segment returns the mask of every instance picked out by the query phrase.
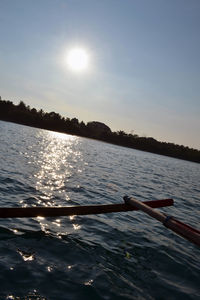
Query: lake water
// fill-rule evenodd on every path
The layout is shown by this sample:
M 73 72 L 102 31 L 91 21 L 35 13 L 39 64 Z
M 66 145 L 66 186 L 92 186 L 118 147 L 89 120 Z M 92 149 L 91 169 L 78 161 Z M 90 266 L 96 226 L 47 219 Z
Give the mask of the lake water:
M 167 229 L 159 223 L 141 212 L 124 212 L 102 215 L 79 216 L 48 218 L 0 219 L 0 300 L 5 299 L 39 299 L 58 300 L 71 299 L 118 299 L 200 299 L 200 249 Z M 172 215 L 199 229 L 200 209 L 200 165 L 193 163 L 117 146 L 92 140 L 19 125 L 0 121 L 0 207 L 48 206 L 61 206 L 122 203 L 124 195 L 132 196 L 142 201 L 166 198 L 174 198 L 175 206 L 161 209 L 165 213 Z

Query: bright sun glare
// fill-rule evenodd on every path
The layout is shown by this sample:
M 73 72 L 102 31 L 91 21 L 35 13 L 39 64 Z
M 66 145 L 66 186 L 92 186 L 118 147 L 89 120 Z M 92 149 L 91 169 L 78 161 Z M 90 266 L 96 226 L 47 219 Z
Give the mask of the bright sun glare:
M 89 58 L 88 54 L 86 50 L 82 48 L 75 48 L 73 49 L 72 49 L 68 52 L 66 60 L 67 62 L 68 67 L 73 71 L 74 71 L 78 72 L 87 70 L 89 63 Z

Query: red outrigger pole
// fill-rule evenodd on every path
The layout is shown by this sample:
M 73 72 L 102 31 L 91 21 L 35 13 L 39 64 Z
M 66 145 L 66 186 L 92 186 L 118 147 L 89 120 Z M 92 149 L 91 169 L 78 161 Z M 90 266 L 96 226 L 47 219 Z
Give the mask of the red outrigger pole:
M 38 217 L 38 216 L 45 217 L 68 216 L 75 215 L 103 214 L 108 213 L 119 212 L 134 211 L 138 209 L 129 204 L 123 203 L 118 204 L 98 205 L 77 206 L 61 207 L 44 207 L 46 206 L 40 207 L 4 207 L 0 208 L 0 218 L 17 218 Z M 155 208 L 164 207 L 173 205 L 173 199 L 164 199 L 160 200 L 146 201 L 145 203 L 146 205 Z
M 141 202 L 131 197 L 124 196 L 124 202 L 132 206 L 139 209 L 161 222 L 165 226 L 173 231 L 191 242 L 200 247 L 200 231 L 178 220 L 171 216 L 168 216 L 160 212 L 149 207 L 143 202 Z

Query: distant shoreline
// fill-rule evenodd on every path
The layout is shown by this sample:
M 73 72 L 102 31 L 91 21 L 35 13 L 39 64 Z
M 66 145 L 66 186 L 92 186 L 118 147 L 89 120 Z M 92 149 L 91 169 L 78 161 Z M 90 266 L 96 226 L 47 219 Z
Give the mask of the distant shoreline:
M 171 143 L 164 142 L 160 142 L 151 137 L 140 137 L 136 134 L 128 134 L 123 131 L 112 132 L 108 126 L 102 123 L 96 121 L 85 124 L 83 121 L 79 122 L 78 118 L 65 118 L 54 112 L 46 113 L 41 109 L 38 111 L 34 108 L 25 105 L 22 101 L 17 105 L 8 100 L 0 100 L 0 120 L 42 129 L 46 129 L 52 131 L 84 137 L 93 139 L 116 145 L 130 148 L 138 150 L 157 154 L 189 161 L 200 163 L 200 152 L 199 150 Z

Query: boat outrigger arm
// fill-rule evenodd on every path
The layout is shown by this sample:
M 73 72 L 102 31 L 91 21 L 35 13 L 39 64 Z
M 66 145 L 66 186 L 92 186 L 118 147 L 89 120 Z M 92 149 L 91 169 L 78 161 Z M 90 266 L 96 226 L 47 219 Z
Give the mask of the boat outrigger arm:
M 168 206 L 172 206 L 174 202 L 173 199 L 165 199 L 149 201 L 141 202 L 133 198 L 125 196 L 124 199 L 125 203 L 116 204 L 100 205 L 75 206 L 65 207 L 4 207 L 0 208 L 0 218 L 14 218 L 41 217 L 52 217 L 63 216 L 80 215 L 101 214 L 119 212 L 123 212 L 141 210 L 145 212 L 154 218 L 161 222 L 167 227 L 196 245 L 200 246 L 200 231 L 189 226 L 181 222 L 170 216 L 168 216 L 152 208 L 159 208 Z
M 171 216 L 168 216 L 158 211 L 153 209 L 147 205 L 143 202 L 141 202 L 131 197 L 129 197 L 125 196 L 124 199 L 125 203 L 129 204 L 138 209 L 146 213 L 150 216 L 156 219 L 160 222 L 165 226 L 184 238 L 195 244 L 200 247 L 200 231 L 182 222 Z

